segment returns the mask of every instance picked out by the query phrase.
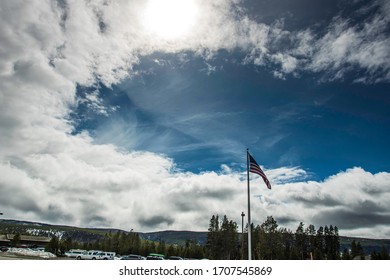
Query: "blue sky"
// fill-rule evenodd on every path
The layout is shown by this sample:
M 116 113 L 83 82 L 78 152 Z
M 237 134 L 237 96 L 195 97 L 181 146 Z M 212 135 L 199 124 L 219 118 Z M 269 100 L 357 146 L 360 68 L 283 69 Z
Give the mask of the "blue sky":
M 165 154 L 173 159 L 179 168 L 196 173 L 207 170 L 219 170 L 221 164 L 227 164 L 239 169 L 245 168 L 245 151 L 247 147 L 266 168 L 277 168 L 281 166 L 299 166 L 308 171 L 313 178 L 322 179 L 352 166 L 359 166 L 370 172 L 389 171 L 389 145 L 389 87 L 387 83 L 373 84 L 355 84 L 350 76 L 341 81 L 319 82 L 321 75 L 305 74 L 300 77 L 276 78 L 268 70 L 252 65 L 242 65 L 242 54 L 222 52 L 209 61 L 186 53 L 189 62 L 181 63 L 176 55 L 151 55 L 143 59 L 137 69 L 147 73 L 119 84 L 110 89 L 99 87 L 104 105 L 118 107 L 116 111 L 106 116 L 89 117 L 80 121 L 79 129 L 87 128 L 93 134 L 98 143 L 113 143 L 125 149 L 145 150 Z M 210 72 L 209 68 L 216 69 Z
M 384 0 L 363 1 L 253 0 L 117 0 L 24 2 L 17 0 L 0 3 L 0 130 L 0 207 L 3 217 L 81 226 L 97 226 L 148 231 L 172 229 L 207 230 L 209 218 L 214 214 L 225 215 L 239 223 L 242 211 L 246 211 L 246 148 L 263 168 L 273 187 L 270 192 L 256 174 L 251 175 L 253 223 L 260 224 L 271 214 L 282 226 L 294 230 L 300 222 L 317 226 L 337 225 L 343 235 L 383 238 L 390 235 L 390 151 L 389 146 L 390 106 L 390 3 Z

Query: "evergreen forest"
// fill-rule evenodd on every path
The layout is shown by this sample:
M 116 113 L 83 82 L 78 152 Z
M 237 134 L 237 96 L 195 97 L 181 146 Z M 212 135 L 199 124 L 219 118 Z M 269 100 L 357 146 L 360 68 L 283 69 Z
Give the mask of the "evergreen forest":
M 179 256 L 190 259 L 234 260 L 247 259 L 248 253 L 248 226 L 244 229 L 239 228 L 236 222 L 229 220 L 227 216 L 213 215 L 210 220 L 205 244 L 201 244 L 195 240 L 186 240 L 184 244 L 167 244 L 164 240 L 154 241 L 142 239 L 138 233 L 120 231 L 107 233 L 101 238 L 93 242 L 85 242 L 81 243 L 75 242 L 69 237 L 64 240 L 54 237 L 45 250 L 61 255 L 71 248 L 78 248 L 88 250 L 99 250 L 115 252 L 120 255 L 135 254 L 145 256 L 151 253 L 163 254 L 167 257 L 174 256 Z M 270 215 L 261 225 L 251 225 L 252 243 L 252 259 L 259 260 L 338 260 L 364 259 L 367 257 L 360 243 L 353 240 L 349 249 L 345 248 L 341 251 L 338 226 L 326 225 L 317 228 L 313 225 L 306 226 L 301 221 L 295 230 L 279 227 L 278 222 Z M 370 253 L 370 259 L 390 259 L 387 249 L 383 246 L 381 251 Z

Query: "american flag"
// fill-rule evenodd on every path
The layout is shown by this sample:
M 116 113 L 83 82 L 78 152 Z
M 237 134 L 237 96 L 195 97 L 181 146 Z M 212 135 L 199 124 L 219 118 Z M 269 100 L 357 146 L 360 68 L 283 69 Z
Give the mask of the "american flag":
M 250 172 L 255 173 L 261 176 L 266 184 L 268 189 L 271 189 L 271 185 L 264 172 L 263 171 L 252 156 L 248 153 L 250 166 L 249 169 Z

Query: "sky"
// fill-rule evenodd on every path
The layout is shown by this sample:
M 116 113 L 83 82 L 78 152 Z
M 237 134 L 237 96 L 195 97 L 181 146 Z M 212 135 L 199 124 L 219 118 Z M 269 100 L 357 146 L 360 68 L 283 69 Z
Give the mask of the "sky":
M 273 187 L 269 191 L 256 173 L 250 176 L 252 223 L 259 225 L 272 215 L 280 226 L 295 231 L 300 222 L 318 227 L 328 225 L 337 226 L 341 235 L 387 239 L 390 235 L 390 30 L 390 2 L 385 0 L 316 0 L 116 0 L 62 0 L 28 1 L 17 0 L 0 2 L 0 211 L 5 219 L 16 219 L 88 227 L 108 227 L 139 231 L 178 230 L 206 231 L 212 214 L 224 215 L 241 225 L 241 212 L 247 213 L 246 148 L 262 167 Z

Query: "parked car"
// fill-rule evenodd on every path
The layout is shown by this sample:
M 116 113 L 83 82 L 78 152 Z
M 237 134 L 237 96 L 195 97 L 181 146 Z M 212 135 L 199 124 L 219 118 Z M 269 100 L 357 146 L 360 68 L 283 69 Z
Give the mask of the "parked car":
M 99 259 L 98 256 L 99 253 L 101 253 L 101 251 L 97 251 L 91 250 L 92 251 L 87 251 L 82 254 L 81 254 L 78 256 L 77 257 L 78 260 L 94 260 Z
M 0 251 L 5 252 L 9 250 L 9 248 L 5 246 L 1 246 L 0 249 Z
M 76 258 L 80 255 L 81 255 L 86 252 L 86 250 L 76 249 L 72 249 L 67 252 L 65 252 L 65 255 L 68 257 L 72 258 Z
M 165 260 L 165 255 L 161 254 L 154 253 L 150 253 L 146 258 L 148 260 Z
M 128 255 L 124 256 L 123 256 L 119 259 L 122 260 L 145 260 L 146 258 L 142 256 L 133 254 Z
M 115 252 L 100 252 L 96 255 L 96 259 L 105 260 L 113 260 L 116 254 Z
M 171 256 L 170 255 L 169 260 L 183 260 L 183 258 L 178 256 Z

